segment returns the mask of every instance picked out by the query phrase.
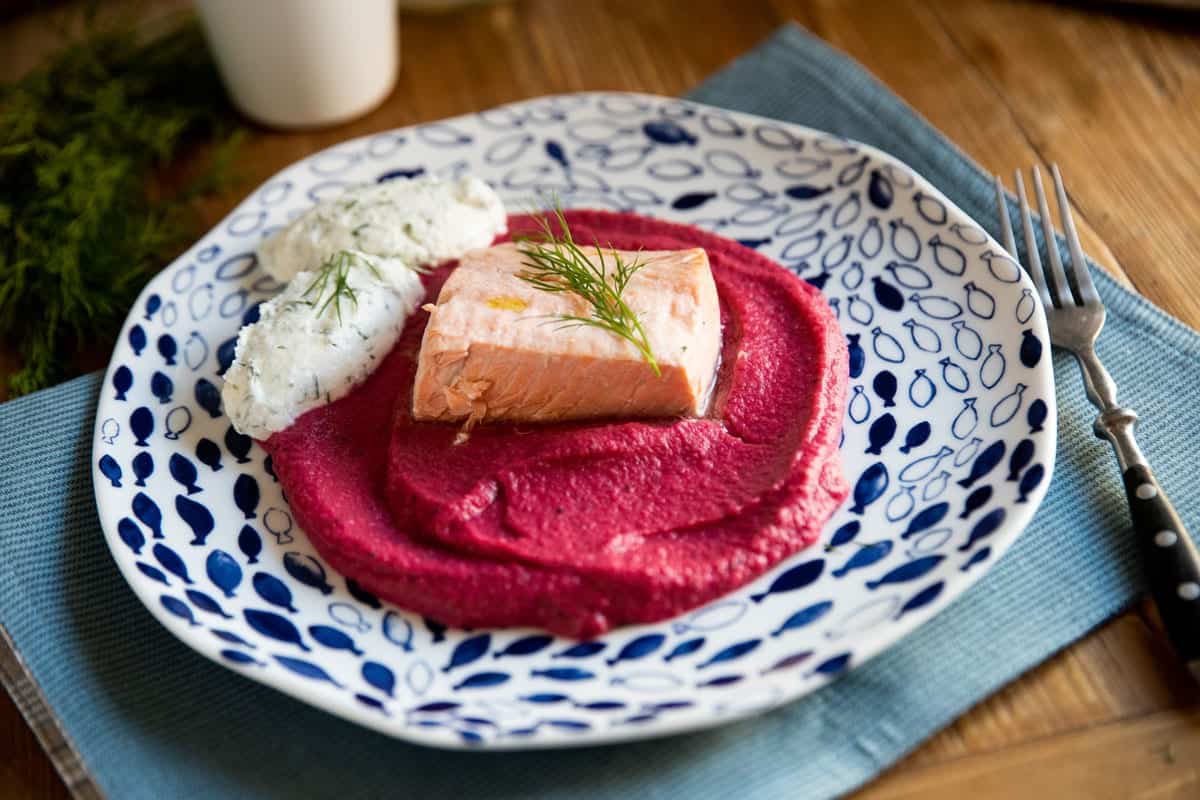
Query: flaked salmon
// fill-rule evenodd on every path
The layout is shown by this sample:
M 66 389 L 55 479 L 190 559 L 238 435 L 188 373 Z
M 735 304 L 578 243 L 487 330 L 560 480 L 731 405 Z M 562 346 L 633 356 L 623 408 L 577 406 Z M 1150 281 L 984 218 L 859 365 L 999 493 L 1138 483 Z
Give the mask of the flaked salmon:
M 516 244 L 509 243 L 467 253 L 442 288 L 435 304 L 425 306 L 430 315 L 420 349 L 413 398 L 413 415 L 417 420 L 478 422 L 492 420 L 545 422 L 600 417 L 697 416 L 703 414 L 714 379 L 721 346 L 720 306 L 706 251 L 699 248 L 674 251 L 604 251 L 643 264 L 626 287 L 622 297 L 637 315 L 662 375 L 658 375 L 631 342 L 609 331 L 586 325 L 566 326 L 558 320 L 563 315 L 589 317 L 592 308 L 584 298 L 570 292 L 546 292 L 519 278 L 525 260 Z M 594 248 L 584 248 L 594 258 Z

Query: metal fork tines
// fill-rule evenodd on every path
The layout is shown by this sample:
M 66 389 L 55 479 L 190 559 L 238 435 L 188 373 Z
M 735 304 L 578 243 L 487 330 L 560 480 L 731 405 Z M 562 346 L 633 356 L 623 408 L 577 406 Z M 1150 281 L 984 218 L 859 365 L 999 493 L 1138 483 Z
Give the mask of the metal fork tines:
M 1042 301 L 1053 345 L 1072 352 L 1080 366 L 1088 399 L 1101 411 L 1093 426 L 1096 435 L 1111 442 L 1121 467 L 1134 528 L 1142 549 L 1149 589 L 1155 599 L 1169 637 L 1195 678 L 1200 681 L 1200 555 L 1176 512 L 1153 475 L 1133 436 L 1137 414 L 1117 402 L 1115 383 L 1098 358 L 1094 346 L 1105 320 L 1105 309 L 1094 284 L 1074 224 L 1064 183 L 1057 166 L 1051 166 L 1057 202 L 1071 262 L 1064 267 L 1039 169 L 1035 165 L 1032 174 L 1046 253 L 1045 265 L 1040 257 L 1035 229 L 1021 173 L 1017 171 L 1015 180 L 1027 259 L 1025 265 Z M 995 186 L 1004 247 L 1017 259 L 1017 249 L 1008 211 L 1008 202 L 1001 179 L 996 177 Z
M 1105 310 L 1091 278 L 1073 220 L 1060 172 L 1055 164 L 1052 169 L 1058 203 L 1070 254 L 1071 281 L 1067 275 L 1060 256 L 1051 216 L 1038 167 L 1033 167 L 1032 175 L 1049 265 L 1047 272 L 1039 255 L 1036 235 L 1021 173 L 1017 171 L 1015 178 L 1027 256 L 1026 269 L 1034 282 L 1044 306 L 1053 345 L 1072 351 L 1080 362 L 1089 399 L 1103 412 L 1117 407 L 1114 382 L 1094 354 L 1094 343 L 1105 321 Z M 996 177 L 997 197 L 1000 204 L 1004 245 L 1016 258 L 1017 249 L 1010 224 L 1001 181 Z

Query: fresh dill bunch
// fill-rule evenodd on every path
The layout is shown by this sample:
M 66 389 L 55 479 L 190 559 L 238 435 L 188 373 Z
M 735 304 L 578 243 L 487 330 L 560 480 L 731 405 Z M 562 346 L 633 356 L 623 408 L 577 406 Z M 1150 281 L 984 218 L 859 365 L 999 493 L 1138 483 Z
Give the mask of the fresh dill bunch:
M 332 255 L 320 266 L 314 279 L 301 296 L 317 308 L 317 316 L 321 316 L 332 305 L 335 311 L 339 325 L 342 325 L 341 303 L 344 298 L 357 308 L 357 294 L 349 282 L 350 270 L 359 264 L 367 267 L 376 278 L 382 280 L 382 277 L 374 264 L 368 259 L 348 250 L 340 250 Z
M 537 217 L 538 234 L 517 238 L 519 250 L 525 259 L 522 271 L 516 276 L 538 290 L 550 292 L 569 292 L 584 299 L 591 307 L 591 316 L 561 314 L 554 317 L 564 328 L 589 326 L 605 330 L 632 343 L 657 376 L 661 377 L 661 372 L 638 316 L 624 300 L 623 295 L 631 279 L 645 264 L 638 259 L 627 261 L 610 248 L 607 257 L 598 242 L 594 243 L 595 260 L 575 242 L 561 208 L 555 205 L 554 215 L 561 233 L 556 233 L 550 220 L 544 215 Z
M 21 368 L 8 379 L 12 394 L 31 392 L 69 376 L 82 350 L 108 347 L 145 281 L 195 232 L 197 215 L 193 200 L 229 184 L 227 169 L 240 136 L 198 26 L 194 22 L 145 43 L 129 29 L 95 31 L 19 82 L 0 87 L 0 340 L 19 357 Z M 155 170 L 194 145 L 214 141 L 213 163 L 190 185 L 178 191 L 150 191 Z

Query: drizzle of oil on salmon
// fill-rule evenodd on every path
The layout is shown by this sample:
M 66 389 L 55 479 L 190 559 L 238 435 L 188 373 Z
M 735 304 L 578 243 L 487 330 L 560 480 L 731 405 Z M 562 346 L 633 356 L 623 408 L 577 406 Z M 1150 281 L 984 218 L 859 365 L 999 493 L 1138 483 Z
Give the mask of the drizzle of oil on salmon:
M 525 310 L 529 304 L 524 300 L 518 297 L 507 295 L 501 295 L 492 297 L 487 300 L 487 305 L 492 308 L 500 310 L 506 310 L 519 312 Z

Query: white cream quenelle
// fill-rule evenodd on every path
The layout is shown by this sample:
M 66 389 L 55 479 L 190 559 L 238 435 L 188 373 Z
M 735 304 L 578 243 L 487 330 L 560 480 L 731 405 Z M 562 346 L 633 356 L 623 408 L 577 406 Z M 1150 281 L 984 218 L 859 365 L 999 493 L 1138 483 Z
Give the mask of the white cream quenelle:
M 316 205 L 258 248 L 259 262 L 266 272 L 281 282 L 290 280 L 298 271 L 314 268 L 341 250 L 355 250 L 381 257 L 397 258 L 412 264 L 432 264 L 459 257 L 468 250 L 489 246 L 497 235 L 506 231 L 506 214 L 502 201 L 486 183 L 474 176 L 452 181 L 424 178 L 400 180 L 352 188 L 335 199 Z
M 261 247 L 258 258 L 268 273 L 289 285 L 277 296 L 261 306 L 259 320 L 239 331 L 234 360 L 224 375 L 223 407 L 237 430 L 260 440 L 291 425 L 302 413 L 341 398 L 366 379 L 393 347 L 406 321 L 425 295 L 418 271 L 487 245 L 507 227 L 503 205 L 491 188 L 476 178 L 457 181 L 410 180 L 354 189 L 305 213 Z
M 425 293 L 418 274 L 401 260 L 372 257 L 355 250 L 335 253 L 331 267 L 297 273 L 282 293 L 261 306 L 259 321 L 240 330 L 233 365 L 225 372 L 222 398 L 225 411 L 238 431 L 261 440 L 291 425 L 302 413 L 340 398 L 365 380 L 391 349 L 402 330 L 404 321 L 415 309 Z

